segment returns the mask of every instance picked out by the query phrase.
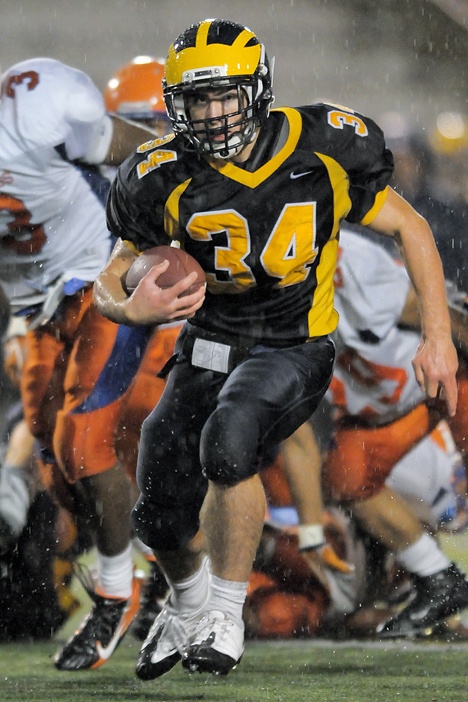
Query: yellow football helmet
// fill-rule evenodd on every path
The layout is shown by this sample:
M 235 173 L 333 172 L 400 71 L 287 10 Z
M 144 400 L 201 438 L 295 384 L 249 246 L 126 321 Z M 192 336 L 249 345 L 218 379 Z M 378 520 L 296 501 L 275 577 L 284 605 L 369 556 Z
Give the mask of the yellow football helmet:
M 118 70 L 108 82 L 104 91 L 104 99 L 107 112 L 115 113 L 133 121 L 142 122 L 154 129 L 162 136 L 170 132 L 170 124 L 165 107 L 163 95 L 162 82 L 164 74 L 164 60 L 146 56 L 138 56 Z
M 274 98 L 272 91 L 272 75 L 264 47 L 250 29 L 234 22 L 220 19 L 207 19 L 191 26 L 176 39 L 169 49 L 163 83 L 163 92 L 167 110 L 174 132 L 183 135 L 197 152 L 220 158 L 230 158 L 238 153 L 245 145 L 253 140 L 259 126 L 268 114 Z M 208 119 L 192 120 L 187 107 L 186 98 L 200 90 L 211 90 L 220 88 L 237 89 L 238 110 L 220 118 L 222 126 L 214 128 Z M 235 125 L 239 130 L 232 132 L 232 118 L 237 116 L 241 119 Z M 213 136 L 225 135 L 223 141 L 214 141 Z

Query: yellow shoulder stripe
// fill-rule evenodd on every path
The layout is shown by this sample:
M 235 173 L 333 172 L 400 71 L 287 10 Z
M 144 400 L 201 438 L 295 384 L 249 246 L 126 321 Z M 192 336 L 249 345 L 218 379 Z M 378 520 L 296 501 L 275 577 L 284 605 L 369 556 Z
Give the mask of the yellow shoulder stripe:
M 165 204 L 164 211 L 164 229 L 171 239 L 176 240 L 179 238 L 180 229 L 179 224 L 179 205 L 180 199 L 191 182 L 191 178 L 189 178 L 174 189 L 169 196 Z
M 333 158 L 321 153 L 316 152 L 316 156 L 321 160 L 327 169 L 334 196 L 334 220 L 332 238 L 337 236 L 340 226 L 341 220 L 345 218 L 351 209 L 352 205 L 349 195 L 349 180 L 348 175 L 341 165 Z
M 389 185 L 385 189 L 377 193 L 376 198 L 375 196 L 374 204 L 361 221 L 361 225 L 365 226 L 369 225 L 377 215 L 383 206 L 386 200 L 388 193 Z

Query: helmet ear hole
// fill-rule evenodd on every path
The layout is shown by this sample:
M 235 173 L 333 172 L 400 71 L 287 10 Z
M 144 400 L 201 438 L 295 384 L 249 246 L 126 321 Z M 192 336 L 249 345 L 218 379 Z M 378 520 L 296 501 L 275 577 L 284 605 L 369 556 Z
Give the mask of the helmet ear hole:
M 267 116 L 273 99 L 271 73 L 265 49 L 253 32 L 245 26 L 227 20 L 209 19 L 193 25 L 180 35 L 171 46 L 167 57 L 164 84 L 164 96 L 173 131 L 184 136 L 195 151 L 218 158 L 231 158 L 240 152 L 242 148 L 253 140 L 259 127 Z M 226 120 L 222 126 L 213 128 L 211 120 L 193 120 L 185 105 L 184 96 L 200 89 L 207 91 L 233 87 L 237 88 L 239 105 L 237 111 L 224 115 L 220 121 Z M 242 95 L 248 98 L 241 104 Z

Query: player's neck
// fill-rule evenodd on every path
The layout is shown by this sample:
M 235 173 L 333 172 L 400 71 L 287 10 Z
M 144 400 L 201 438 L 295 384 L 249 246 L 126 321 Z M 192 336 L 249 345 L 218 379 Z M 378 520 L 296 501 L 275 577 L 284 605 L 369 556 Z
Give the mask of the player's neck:
M 235 156 L 231 159 L 233 163 L 238 164 L 242 164 L 246 162 L 250 157 L 257 141 L 259 135 L 260 129 L 257 129 L 254 139 L 250 142 Z

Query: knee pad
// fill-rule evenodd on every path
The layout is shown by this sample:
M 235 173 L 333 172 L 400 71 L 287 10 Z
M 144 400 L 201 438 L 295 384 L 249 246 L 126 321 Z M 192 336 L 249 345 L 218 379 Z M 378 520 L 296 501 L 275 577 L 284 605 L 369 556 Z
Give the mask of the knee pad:
M 204 476 L 213 482 L 228 485 L 235 485 L 250 477 L 258 472 L 257 457 L 259 431 L 256 424 L 248 414 L 242 412 L 240 407 L 226 409 L 221 407 L 214 411 L 206 423 L 201 435 L 200 452 L 201 461 Z
M 152 549 L 162 551 L 178 550 L 187 544 L 195 535 L 199 528 L 199 513 L 204 497 L 197 496 L 191 504 L 164 506 L 151 502 L 141 494 L 131 514 L 131 522 L 136 536 L 146 545 Z

